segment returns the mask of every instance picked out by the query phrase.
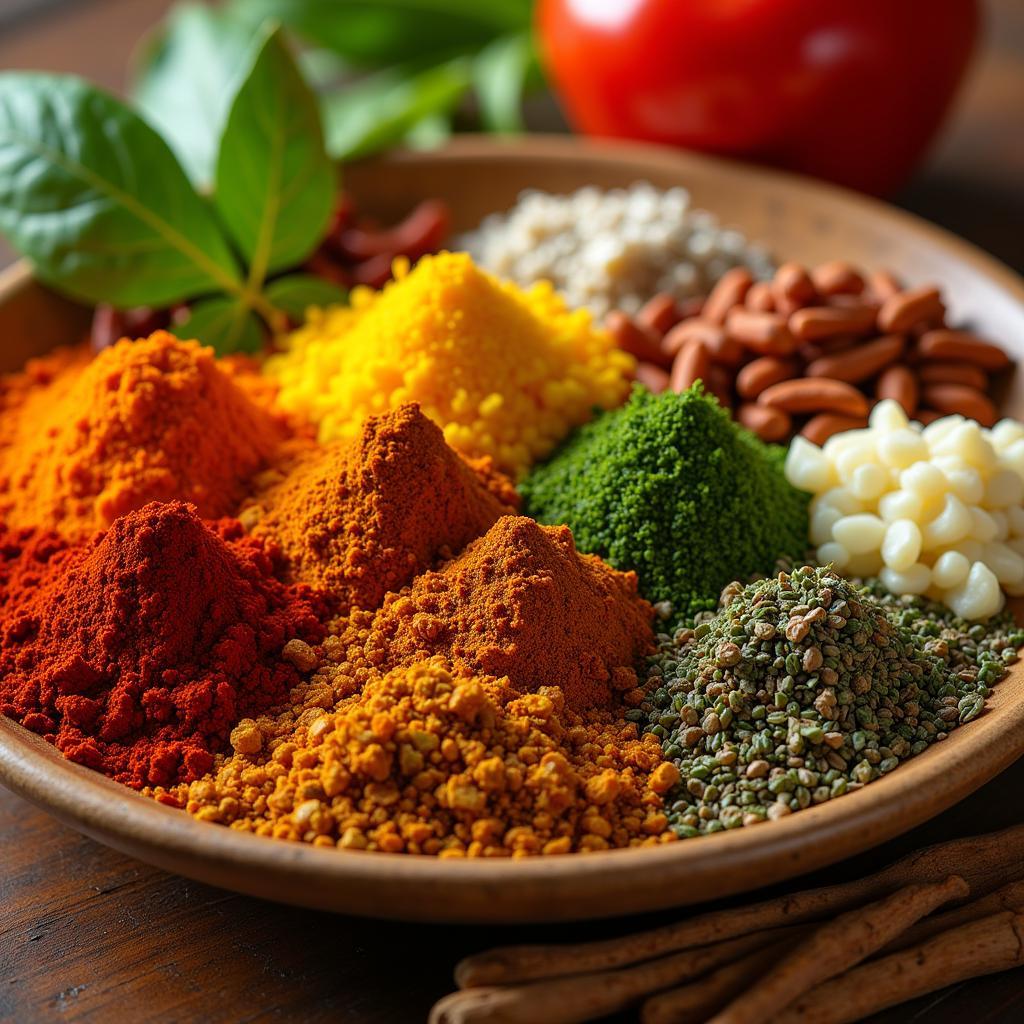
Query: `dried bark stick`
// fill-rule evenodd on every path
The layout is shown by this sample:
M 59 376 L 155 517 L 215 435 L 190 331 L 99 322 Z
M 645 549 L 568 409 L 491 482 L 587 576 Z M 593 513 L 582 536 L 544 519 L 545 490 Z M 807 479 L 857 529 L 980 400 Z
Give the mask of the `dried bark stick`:
M 780 955 L 778 946 L 757 951 L 735 962 L 724 966 L 698 981 L 648 998 L 641 1008 L 641 1024 L 701 1024 L 730 1001 L 736 991 L 745 989 L 763 976 Z
M 865 964 L 817 987 L 799 999 L 774 1018 L 773 1024 L 848 1024 L 880 1011 L 973 977 L 999 972 L 1024 965 L 1024 914 L 1006 911 L 947 931 L 922 944 Z
M 886 955 L 921 943 L 952 928 L 1007 910 L 1024 913 L 1024 881 L 1011 883 L 981 898 L 954 909 L 924 919 L 883 948 L 882 954 Z
M 885 897 L 905 885 L 926 881 L 940 881 L 955 872 L 963 877 L 976 895 L 984 895 L 1005 882 L 1024 876 L 1024 824 L 1000 832 L 943 843 L 912 853 L 877 873 L 855 881 L 792 894 L 754 904 L 704 914 L 654 930 L 603 941 L 566 946 L 550 945 L 500 947 L 462 960 L 456 967 L 455 980 L 460 988 L 510 983 L 604 970 L 778 926 L 811 921 Z
M 762 1024 L 773 1019 L 775 1014 L 817 985 L 849 969 L 902 933 L 913 924 L 950 900 L 967 898 L 971 890 L 962 877 L 953 875 L 941 882 L 909 885 L 889 897 L 841 915 L 817 929 L 755 985 L 748 988 L 712 1019 L 710 1024 Z
M 807 929 L 793 927 L 755 933 L 699 949 L 685 951 L 628 968 L 569 977 L 518 986 L 474 988 L 453 993 L 436 1003 L 429 1017 L 430 1024 L 486 1024 L 574 1024 L 610 1014 L 626 1007 L 649 993 L 699 977 L 723 965 L 783 941 L 790 943 L 802 937 Z

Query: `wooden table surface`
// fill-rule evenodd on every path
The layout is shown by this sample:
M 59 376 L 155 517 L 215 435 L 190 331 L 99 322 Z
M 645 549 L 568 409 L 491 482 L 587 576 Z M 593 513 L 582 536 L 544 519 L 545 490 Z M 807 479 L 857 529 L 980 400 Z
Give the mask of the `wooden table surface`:
M 431 1003 L 450 989 L 451 968 L 460 955 L 500 942 L 571 940 L 612 935 L 673 919 L 672 913 L 586 926 L 503 929 L 416 926 L 371 922 L 290 908 L 239 896 L 168 875 L 83 838 L 10 793 L 0 790 L 0 1022 L 324 1021 L 399 1022 L 423 1020 Z M 922 172 L 898 199 L 900 204 L 965 236 L 1024 272 L 1024 4 L 1019 0 L 992 0 L 985 47 L 943 139 Z M 141 33 L 169 6 L 168 0 L 94 0 L 60 7 L 0 31 L 0 68 L 31 67 L 80 72 L 115 89 L 122 86 L 128 52 Z M 802 885 L 852 878 L 925 843 L 992 830 L 1022 821 L 1023 760 L 967 801 L 924 826 L 870 853 L 801 881 Z M 959 985 L 874 1018 L 887 1024 L 902 1022 L 994 1024 L 1024 1020 L 1024 969 Z

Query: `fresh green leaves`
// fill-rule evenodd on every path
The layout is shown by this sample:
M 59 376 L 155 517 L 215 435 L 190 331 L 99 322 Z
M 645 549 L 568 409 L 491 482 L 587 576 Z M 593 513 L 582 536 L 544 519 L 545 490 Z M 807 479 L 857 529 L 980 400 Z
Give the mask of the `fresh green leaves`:
M 249 286 L 259 289 L 267 275 L 303 261 L 317 245 L 330 219 L 336 185 L 334 169 L 324 147 L 317 100 L 303 78 L 282 37 L 281 29 L 275 27 L 262 41 L 233 102 L 226 122 L 217 160 L 214 202 L 223 222 L 249 265 Z
M 304 262 L 322 238 L 332 213 L 336 173 L 324 147 L 318 105 L 277 27 L 260 34 L 235 73 L 236 84 L 214 121 L 223 125 L 216 140 L 213 198 L 198 194 L 164 139 L 127 106 L 77 78 L 23 73 L 0 74 L 0 231 L 34 263 L 41 278 L 79 299 L 123 308 L 190 303 L 191 316 L 176 329 L 225 351 L 260 347 L 267 327 L 280 328 L 299 306 L 339 300 L 339 290 L 297 275 L 267 285 L 268 277 Z M 169 39 L 196 32 L 216 49 L 203 28 L 205 16 L 187 8 L 173 24 Z M 170 83 L 150 78 L 150 95 L 173 92 Z M 191 146 L 183 133 L 178 145 Z M 188 102 L 203 103 L 198 93 Z
M 134 99 L 141 112 L 169 143 L 192 181 L 202 189 L 212 184 L 219 142 L 238 79 L 251 55 L 253 35 L 252 28 L 223 10 L 196 3 L 185 3 L 174 8 L 165 24 L 146 40 L 137 58 L 138 71 L 134 87 Z
M 528 78 L 536 67 L 536 55 L 530 33 L 524 32 L 497 38 L 477 55 L 474 63 L 473 78 L 484 128 L 497 133 L 515 133 L 523 130 L 521 106 Z
M 24 73 L 0 74 L 0 231 L 35 264 L 40 277 L 82 300 L 120 305 L 165 305 L 210 292 L 242 291 L 239 268 L 209 206 L 194 191 L 165 141 L 133 112 L 108 95 L 75 78 Z
M 305 274 L 293 274 L 275 280 L 268 285 L 266 291 L 267 299 L 277 308 L 281 310 L 294 322 L 301 322 L 308 308 L 312 306 L 322 307 L 343 302 L 347 294 L 339 287 L 323 278 Z

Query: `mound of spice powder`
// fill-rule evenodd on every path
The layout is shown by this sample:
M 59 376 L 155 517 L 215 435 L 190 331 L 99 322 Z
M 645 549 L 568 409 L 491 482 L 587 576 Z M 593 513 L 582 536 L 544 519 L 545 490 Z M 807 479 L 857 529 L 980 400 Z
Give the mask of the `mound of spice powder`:
M 175 502 L 149 505 L 116 520 L 109 530 L 80 548 L 56 552 L 23 539 L 22 549 L 9 537 L 4 549 L 8 563 L 4 622 L 0 634 L 0 711 L 53 742 L 67 757 L 134 787 L 195 779 L 213 767 L 213 752 L 226 747 L 231 729 L 239 719 L 280 704 L 299 679 L 295 668 L 281 658 L 282 648 L 293 639 L 316 642 L 324 635 L 318 617 L 324 610 L 306 588 L 288 587 L 274 579 L 272 561 L 258 542 L 243 537 L 238 523 L 226 522 L 218 534 L 200 520 L 192 506 Z
M 617 568 L 636 570 L 643 594 L 653 602 L 669 602 L 673 613 L 683 619 L 715 606 L 721 589 L 732 580 L 770 571 L 781 556 L 802 557 L 807 547 L 807 496 L 792 487 L 783 476 L 784 449 L 768 446 L 734 423 L 713 398 L 704 395 L 698 386 L 681 394 L 635 391 L 628 404 L 579 429 L 548 462 L 535 468 L 521 486 L 525 511 L 541 522 L 569 524 L 581 550 L 601 555 Z
M 121 340 L 84 366 L 75 359 L 52 375 L 36 373 L 35 387 L 25 387 L 24 375 L 7 387 L 18 398 L 9 397 L 0 434 L 0 516 L 13 526 L 52 528 L 77 541 L 151 501 L 185 500 L 195 504 L 203 518 L 218 518 L 236 512 L 250 478 L 273 459 L 288 434 L 282 420 L 257 404 L 215 359 L 211 350 L 160 332 L 140 341 Z
M 438 654 L 475 673 L 506 678 L 519 691 L 533 691 L 543 686 L 559 685 L 570 708 L 577 711 L 610 704 L 614 692 L 637 696 L 634 666 L 653 644 L 651 606 L 638 595 L 635 574 L 618 572 L 596 557 L 578 554 L 570 531 L 563 527 L 543 527 L 527 517 L 505 516 L 440 570 L 424 573 L 402 592 L 388 595 L 366 630 L 358 617 L 348 623 L 341 637 L 347 663 L 390 667 Z
M 454 676 L 441 658 L 402 667 L 368 683 L 361 693 L 332 712 L 318 716 L 257 759 L 237 754 L 222 764 L 214 777 L 193 783 L 184 797 L 188 811 L 198 818 L 258 834 L 347 849 L 457 856 L 520 856 L 601 850 L 670 841 L 662 797 L 679 777 L 673 766 L 663 763 L 656 737 L 638 737 L 636 727 L 605 713 L 583 717 L 567 708 L 560 688 L 548 686 L 526 696 L 497 678 Z
M 488 488 L 513 497 L 510 481 L 490 472 L 482 477 L 446 444 L 439 428 L 422 414 L 414 403 L 366 420 L 354 441 L 335 443 L 312 453 L 281 481 L 264 492 L 240 516 L 256 535 L 275 539 L 288 559 L 290 578 L 323 588 L 342 608 L 377 609 L 387 592 L 401 589 L 414 575 L 432 567 L 439 558 L 449 558 L 482 534 L 501 516 L 514 511 Z
M 745 586 L 735 583 L 725 589 L 719 614 L 671 637 L 661 636 L 658 654 L 650 660 L 649 696 L 642 709 L 626 713 L 662 740 L 665 755 L 679 767 L 683 783 L 670 796 L 670 820 L 680 837 L 749 825 L 780 817 L 863 787 L 942 738 L 961 721 L 975 716 L 996 674 L 979 670 L 977 633 L 973 663 L 953 657 L 945 629 L 929 630 L 919 622 L 920 610 L 902 609 L 892 615 L 868 592 L 841 578 L 832 569 L 805 567 Z
M 594 328 L 587 310 L 570 311 L 547 282 L 526 291 L 482 272 L 464 252 L 423 257 L 412 271 L 397 265 L 394 280 L 379 292 L 364 288 L 353 289 L 350 306 L 311 311 L 309 321 L 286 339 L 287 351 L 267 362 L 267 371 L 280 381 L 280 405 L 316 420 L 321 441 L 354 437 L 366 416 L 416 400 L 426 415 L 440 425 L 449 444 L 469 456 L 492 456 L 500 469 L 515 476 L 552 449 L 571 427 L 589 419 L 594 407 L 614 407 L 626 398 L 634 360 L 617 348 L 608 332 Z

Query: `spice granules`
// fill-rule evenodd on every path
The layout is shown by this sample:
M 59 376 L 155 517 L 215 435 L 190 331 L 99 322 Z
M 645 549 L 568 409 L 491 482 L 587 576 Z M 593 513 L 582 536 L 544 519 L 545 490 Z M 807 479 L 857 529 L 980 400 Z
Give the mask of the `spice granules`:
M 449 444 L 469 456 L 491 455 L 501 470 L 519 476 L 534 460 L 547 454 L 572 426 L 587 420 L 595 407 L 613 407 L 625 398 L 634 360 L 616 347 L 609 334 L 594 327 L 586 310 L 570 311 L 549 284 L 541 283 L 526 291 L 479 270 L 465 253 L 443 253 L 422 258 L 413 270 L 397 265 L 394 281 L 379 292 L 357 287 L 351 294 L 351 306 L 312 311 L 306 324 L 286 338 L 287 351 L 267 362 L 267 371 L 280 381 L 280 405 L 317 420 L 321 441 L 353 437 L 365 417 L 416 400 L 426 415 L 441 426 Z
M 663 763 L 657 739 L 638 737 L 636 727 L 606 713 L 581 716 L 568 709 L 558 686 L 523 695 L 502 679 L 454 676 L 441 658 L 400 668 L 367 683 L 359 695 L 311 721 L 257 762 L 240 754 L 228 759 L 214 776 L 189 786 L 186 807 L 193 816 L 259 834 L 347 849 L 473 857 L 520 856 L 600 850 L 662 842 L 671 838 L 661 798 L 679 776 L 672 766 Z
M 416 575 L 432 567 L 439 558 L 450 558 L 512 509 L 491 491 L 515 500 L 511 484 L 493 472 L 478 473 L 445 443 L 441 430 L 421 413 L 414 403 L 380 416 L 368 418 L 353 442 L 337 442 L 314 451 L 282 479 L 263 491 L 241 515 L 255 535 L 269 537 L 279 544 L 288 560 L 289 577 L 324 589 L 341 609 L 377 609 L 387 592 L 399 590 Z
M 84 365 L 80 353 L 66 354 L 52 370 L 45 361 L 36 364 L 29 381 L 23 375 L 5 382 L 4 423 L 0 431 L 0 515 L 9 525 L 54 529 L 73 540 L 86 539 L 93 531 L 109 526 L 117 517 L 153 501 L 186 500 L 196 505 L 202 517 L 213 518 L 233 514 L 246 492 L 246 482 L 277 455 L 289 432 L 281 419 L 256 403 L 209 350 L 159 331 L 142 341 L 121 340 Z

